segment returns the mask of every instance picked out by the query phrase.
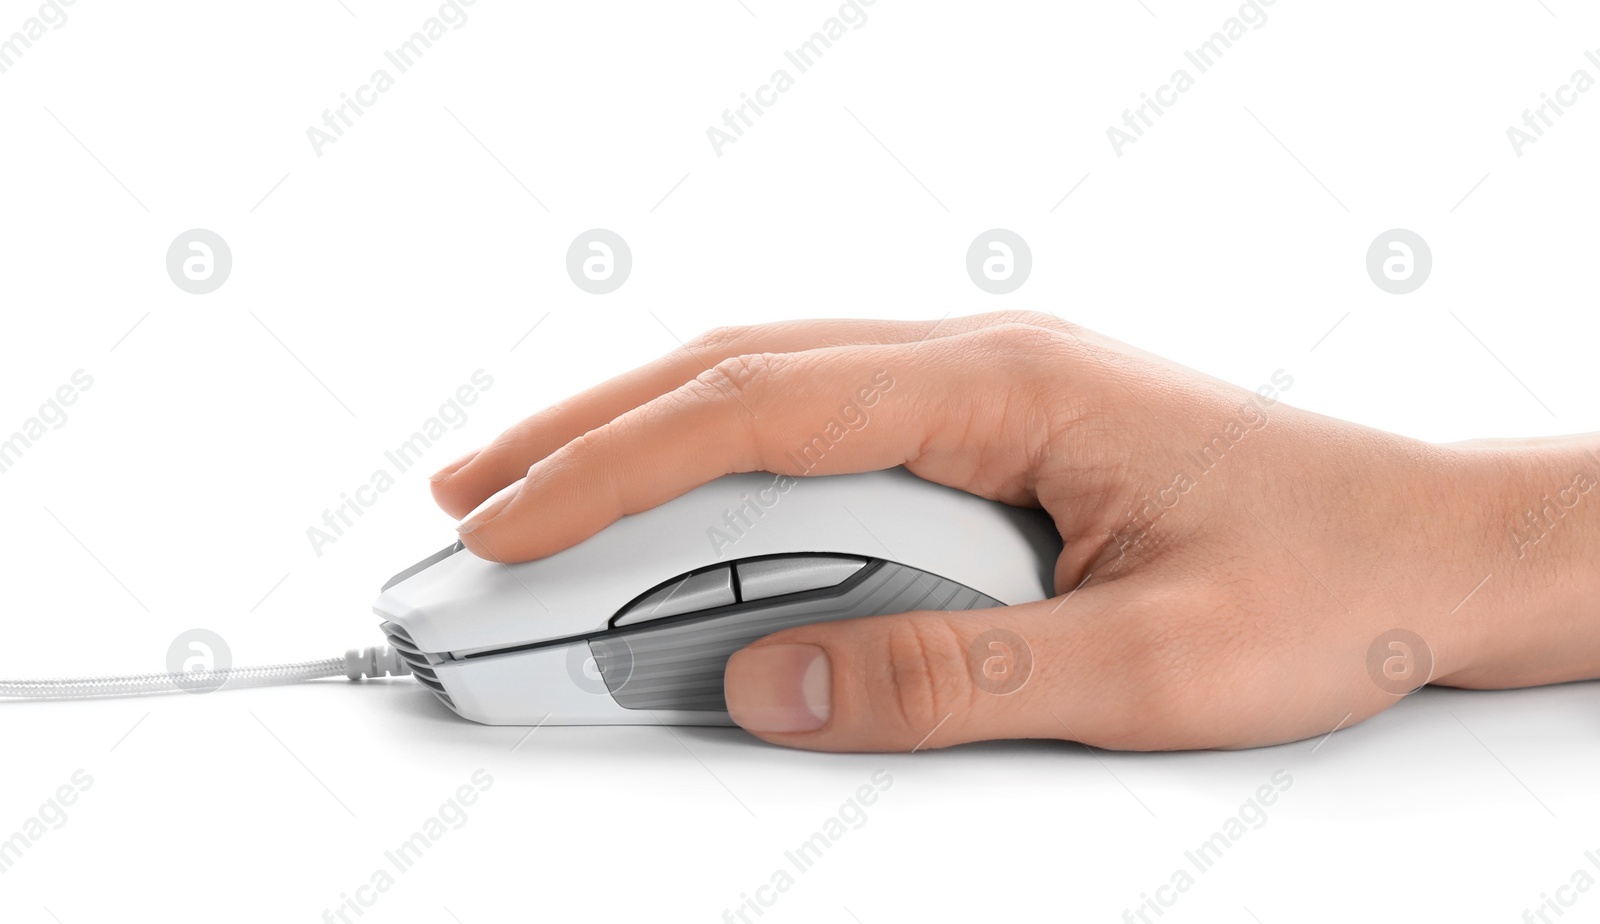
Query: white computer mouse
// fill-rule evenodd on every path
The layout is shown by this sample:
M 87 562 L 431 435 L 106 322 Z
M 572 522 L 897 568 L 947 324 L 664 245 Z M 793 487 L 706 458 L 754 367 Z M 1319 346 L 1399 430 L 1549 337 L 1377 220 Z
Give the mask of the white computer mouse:
M 489 562 L 455 544 L 393 577 L 373 606 L 386 635 L 420 680 L 458 715 L 495 725 L 730 724 L 722 691 L 727 658 L 745 645 L 778 630 L 807 623 L 918 610 L 962 610 L 1024 603 L 1052 596 L 1054 567 L 1063 545 L 1050 517 L 1040 510 L 1011 507 L 921 479 L 902 468 L 867 473 L 796 478 L 756 472 L 722 477 L 651 510 L 623 518 L 580 544 L 543 559 L 510 565 Z

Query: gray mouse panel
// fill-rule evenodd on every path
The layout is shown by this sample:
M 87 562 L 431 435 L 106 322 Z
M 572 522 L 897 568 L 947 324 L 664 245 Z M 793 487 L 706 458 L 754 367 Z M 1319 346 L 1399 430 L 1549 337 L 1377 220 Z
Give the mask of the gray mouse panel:
M 837 587 L 745 602 L 700 615 L 693 615 L 625 628 L 589 642 L 596 666 L 613 697 L 623 708 L 645 710 L 726 711 L 722 678 L 729 657 L 753 641 L 783 629 L 806 624 L 917 610 L 965 610 L 1002 606 L 1002 602 L 953 581 L 893 562 L 873 561 Z

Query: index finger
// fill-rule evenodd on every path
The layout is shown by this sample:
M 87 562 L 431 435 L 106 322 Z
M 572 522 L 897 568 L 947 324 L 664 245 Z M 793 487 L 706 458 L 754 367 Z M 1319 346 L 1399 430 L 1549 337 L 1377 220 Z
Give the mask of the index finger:
M 1030 470 L 1035 458 L 1020 428 L 1038 425 L 1040 418 L 1021 385 L 1030 379 L 1023 362 L 1059 363 L 1060 356 L 1031 348 L 1008 351 L 1004 362 L 994 362 L 994 349 L 1014 331 L 1001 327 L 915 344 L 860 346 L 734 357 L 682 386 L 572 441 L 531 467 L 520 488 L 477 513 L 459 527 L 467 547 L 482 557 L 515 562 L 548 555 L 581 541 L 625 515 L 649 509 L 724 474 L 757 470 L 797 476 L 875 470 L 905 464 L 922 477 L 1020 506 L 1034 503 Z M 836 440 L 813 441 L 842 408 L 871 401 L 871 424 Z M 1036 338 L 1066 338 L 1028 327 Z
M 438 472 L 431 487 L 436 501 L 447 512 L 459 518 L 472 511 L 491 496 L 524 476 L 529 468 L 569 442 L 681 386 L 725 360 L 746 354 L 791 353 L 833 346 L 906 343 L 957 335 L 995 325 L 1020 323 L 1065 329 L 1066 323 L 1045 313 L 1012 311 L 929 321 L 895 321 L 848 319 L 825 319 L 722 328 L 700 336 L 649 364 L 615 378 L 531 416 L 510 428 L 484 449 Z

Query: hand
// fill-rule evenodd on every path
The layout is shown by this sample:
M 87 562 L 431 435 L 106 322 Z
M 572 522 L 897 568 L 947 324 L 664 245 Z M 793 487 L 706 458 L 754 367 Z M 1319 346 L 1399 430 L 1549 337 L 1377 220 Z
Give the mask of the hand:
M 521 485 L 460 524 L 472 552 L 505 562 L 545 556 L 580 541 L 623 515 L 648 509 L 725 473 L 761 470 L 796 475 L 874 470 L 903 464 L 919 476 L 1009 504 L 1044 507 L 1064 538 L 1053 600 L 988 610 L 890 615 L 792 628 L 757 641 L 731 658 L 724 681 L 731 716 L 752 733 L 778 744 L 821 750 L 905 750 L 993 738 L 1063 738 L 1115 749 L 1246 747 L 1324 734 L 1375 714 L 1425 682 L 1472 687 L 1526 685 L 1600 676 L 1600 624 L 1594 584 L 1600 455 L 1592 438 L 1436 446 L 1299 411 L 1279 402 L 1294 378 L 1280 369 L 1252 394 L 1039 313 L 1008 313 L 933 322 L 809 321 L 713 331 L 666 357 L 535 415 L 434 477 L 437 502 L 459 518 L 519 479 Z M 871 422 L 803 472 L 790 455 L 865 382 L 886 371 L 895 384 L 872 409 Z M 995 626 L 1019 635 L 1031 649 L 1033 670 L 1019 690 L 1000 696 L 975 683 L 969 643 Z

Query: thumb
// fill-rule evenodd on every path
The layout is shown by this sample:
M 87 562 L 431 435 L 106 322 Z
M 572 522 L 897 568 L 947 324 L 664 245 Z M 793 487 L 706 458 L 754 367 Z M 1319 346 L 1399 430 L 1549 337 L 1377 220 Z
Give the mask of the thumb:
M 781 745 L 823 751 L 912 751 L 988 739 L 1043 737 L 1064 738 L 1117 721 L 1112 703 L 1096 703 L 1071 695 L 1075 691 L 1113 689 L 1106 674 L 1119 660 L 1104 653 L 1112 637 L 1108 619 L 1096 618 L 1087 588 L 1068 602 L 1058 599 L 1010 607 L 955 612 L 922 611 L 811 624 L 774 633 L 735 653 L 727 664 L 723 687 L 733 721 L 759 737 Z

